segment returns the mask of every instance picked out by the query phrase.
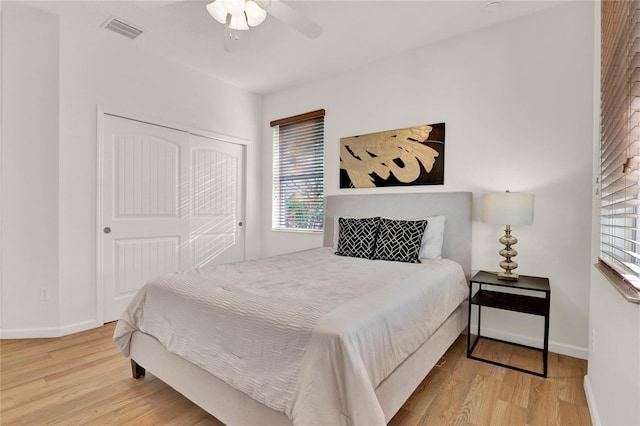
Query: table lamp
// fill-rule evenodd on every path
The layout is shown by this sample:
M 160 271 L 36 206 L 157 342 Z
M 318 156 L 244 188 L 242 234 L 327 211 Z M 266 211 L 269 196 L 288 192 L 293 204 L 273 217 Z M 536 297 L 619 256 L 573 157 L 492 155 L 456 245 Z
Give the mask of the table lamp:
M 533 222 L 533 206 L 534 198 L 533 194 L 519 193 L 513 193 L 507 190 L 505 193 L 493 193 L 485 194 L 483 198 L 483 222 L 489 224 L 506 226 L 505 234 L 498 241 L 506 246 L 498 253 L 506 259 L 499 263 L 504 272 L 497 273 L 498 279 L 516 281 L 518 280 L 518 274 L 512 271 L 519 265 L 511 259 L 517 255 L 517 251 L 511 247 L 516 244 L 518 240 L 511 234 L 511 225 L 531 225 Z

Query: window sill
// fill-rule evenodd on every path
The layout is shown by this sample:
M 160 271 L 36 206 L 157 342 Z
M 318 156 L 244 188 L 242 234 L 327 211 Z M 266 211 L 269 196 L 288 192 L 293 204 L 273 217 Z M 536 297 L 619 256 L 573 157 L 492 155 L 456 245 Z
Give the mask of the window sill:
M 272 232 L 297 233 L 295 234 L 315 234 L 315 235 L 324 233 L 323 232 L 323 230 L 307 230 L 291 228 L 292 229 L 282 228 L 272 228 Z
M 640 304 L 640 291 L 634 288 L 625 282 L 619 277 L 605 266 L 599 262 L 594 265 L 595 269 L 601 272 L 604 276 L 613 286 L 628 302 L 636 304 Z

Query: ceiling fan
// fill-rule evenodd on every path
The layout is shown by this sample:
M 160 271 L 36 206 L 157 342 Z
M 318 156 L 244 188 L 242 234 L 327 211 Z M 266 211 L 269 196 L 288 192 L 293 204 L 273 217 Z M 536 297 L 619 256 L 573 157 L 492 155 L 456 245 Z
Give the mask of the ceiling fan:
M 215 0 L 206 5 L 207 12 L 217 21 L 225 26 L 224 48 L 228 51 L 235 51 L 240 48 L 244 33 L 251 28 L 259 25 L 270 15 L 295 29 L 302 34 L 312 39 L 319 37 L 322 32 L 322 27 L 312 20 L 306 17 L 287 4 L 280 0 Z M 144 7 L 150 7 L 175 3 L 183 0 L 165 0 L 161 1 L 143 0 L 136 0 L 136 3 Z

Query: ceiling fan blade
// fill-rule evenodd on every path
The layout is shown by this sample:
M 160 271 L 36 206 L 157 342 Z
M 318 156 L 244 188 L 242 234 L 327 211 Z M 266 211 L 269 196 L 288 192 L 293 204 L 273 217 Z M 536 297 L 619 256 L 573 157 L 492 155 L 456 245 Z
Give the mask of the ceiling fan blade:
M 308 37 L 314 39 L 320 36 L 323 30 L 319 24 L 304 16 L 291 7 L 279 0 L 271 0 L 269 1 L 259 1 L 258 3 L 265 8 L 270 15 L 293 27 L 298 31 Z
M 183 1 L 184 0 L 134 0 L 133 3 L 138 7 L 142 9 L 150 9 L 169 5 Z

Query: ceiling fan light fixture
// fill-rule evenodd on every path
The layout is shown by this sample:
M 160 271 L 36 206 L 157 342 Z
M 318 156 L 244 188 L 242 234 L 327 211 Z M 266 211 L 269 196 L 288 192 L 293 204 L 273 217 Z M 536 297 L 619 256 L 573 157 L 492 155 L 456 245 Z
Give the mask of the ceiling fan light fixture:
M 222 4 L 228 13 L 232 15 L 237 15 L 242 14 L 245 10 L 245 0 L 221 0 Z
M 250 0 L 246 2 L 245 8 L 245 12 L 247 19 L 248 25 L 251 27 L 255 27 L 261 24 L 266 18 L 267 12 L 254 1 Z
M 231 19 L 229 24 L 229 28 L 235 30 L 249 30 L 249 27 L 244 13 L 241 13 L 237 14 L 233 14 L 231 15 Z
M 227 11 L 222 4 L 222 0 L 216 0 L 206 6 L 206 8 L 210 15 L 217 21 L 222 24 L 226 24 Z

